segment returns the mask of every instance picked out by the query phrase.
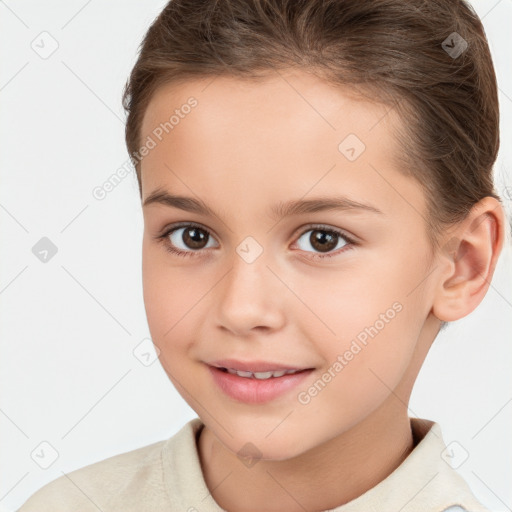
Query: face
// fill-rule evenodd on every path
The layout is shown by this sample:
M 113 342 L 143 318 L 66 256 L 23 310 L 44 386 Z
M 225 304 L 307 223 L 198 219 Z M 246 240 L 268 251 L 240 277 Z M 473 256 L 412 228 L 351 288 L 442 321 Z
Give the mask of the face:
M 358 425 L 390 396 L 409 368 L 432 306 L 432 285 L 428 277 L 430 248 L 425 227 L 426 200 L 418 183 L 398 172 L 395 162 L 396 145 L 391 131 L 401 123 L 386 107 L 357 98 L 347 90 L 336 89 L 310 75 L 294 72 L 256 83 L 225 77 L 164 86 L 154 95 L 143 119 L 141 141 L 154 140 L 142 163 L 142 192 L 144 223 L 143 252 L 143 285 L 145 306 L 152 339 L 160 352 L 160 362 L 178 391 L 220 441 L 235 453 L 250 441 L 265 459 L 284 459 L 298 455 Z M 292 368 L 306 370 L 291 376 L 261 378 L 236 376 L 211 367 L 229 358 L 231 367 L 267 362 L 272 369 Z M 174 115 L 172 128 L 160 128 Z M 286 205 L 303 201 L 302 207 L 291 209 Z M 201 212 L 194 201 L 207 206 Z M 190 199 L 174 200 L 164 194 Z

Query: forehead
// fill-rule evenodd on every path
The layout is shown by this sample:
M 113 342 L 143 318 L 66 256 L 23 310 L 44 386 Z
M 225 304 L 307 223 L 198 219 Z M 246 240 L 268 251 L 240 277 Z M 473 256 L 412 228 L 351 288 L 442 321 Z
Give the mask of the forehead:
M 279 73 L 259 81 L 242 80 L 232 77 L 219 76 L 168 84 L 157 90 L 147 108 L 142 123 L 141 140 L 154 139 L 156 145 L 142 161 L 142 178 L 143 198 L 157 188 L 162 186 L 204 198 L 221 188 L 231 187 L 231 198 L 236 193 L 243 208 L 251 192 L 260 196 L 277 199 L 285 189 L 290 197 L 301 197 L 309 190 L 325 195 L 331 188 L 346 189 L 360 198 L 380 193 L 387 202 L 396 200 L 404 193 L 417 194 L 417 182 L 404 184 L 411 189 L 398 193 L 393 180 L 406 180 L 397 175 L 395 130 L 403 126 L 396 111 L 384 104 L 372 102 L 358 94 L 356 89 L 335 87 L 313 75 L 301 72 Z M 419 195 L 416 203 L 423 203 Z
M 356 86 L 334 86 L 314 75 L 301 71 L 285 71 L 256 80 L 238 78 L 230 76 L 221 76 L 184 80 L 179 82 L 166 84 L 158 88 L 153 95 L 144 114 L 141 129 L 142 134 L 149 134 L 154 128 L 167 121 L 174 112 L 188 109 L 187 104 L 193 98 L 198 106 L 193 108 L 196 121 L 213 122 L 220 128 L 229 122 L 234 113 L 239 115 L 238 123 L 242 119 L 249 119 L 254 126 L 263 124 L 270 128 L 270 124 L 280 120 L 298 120 L 313 122 L 312 128 L 319 126 L 325 129 L 336 130 L 349 126 L 353 130 L 363 133 L 374 127 L 375 122 L 387 117 L 388 123 L 401 124 L 397 115 L 385 104 L 372 101 L 358 93 Z M 342 119 L 344 126 L 339 126 Z

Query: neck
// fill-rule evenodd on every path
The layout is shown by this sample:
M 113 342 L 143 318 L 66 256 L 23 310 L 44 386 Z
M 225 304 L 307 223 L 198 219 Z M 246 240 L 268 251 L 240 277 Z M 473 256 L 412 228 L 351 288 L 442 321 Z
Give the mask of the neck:
M 206 426 L 201 431 L 198 446 L 205 481 L 214 499 L 223 509 L 244 512 L 264 511 L 269 512 L 302 512 L 306 510 L 324 510 L 331 509 L 351 501 L 361 495 L 384 479 L 401 464 L 415 447 L 406 407 L 391 394 L 386 402 L 358 425 L 338 436 L 294 458 L 285 460 L 260 460 L 252 467 L 245 467 L 236 456 L 218 440 Z

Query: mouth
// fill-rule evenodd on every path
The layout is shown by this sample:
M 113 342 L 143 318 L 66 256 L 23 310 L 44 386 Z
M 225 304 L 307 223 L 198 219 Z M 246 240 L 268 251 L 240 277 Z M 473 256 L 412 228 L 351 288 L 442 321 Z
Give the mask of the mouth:
M 314 369 L 306 365 L 295 365 L 273 361 L 256 360 L 248 361 L 238 360 L 233 358 L 229 358 L 206 363 L 212 366 L 228 372 L 239 372 L 238 375 L 245 378 L 250 373 L 253 375 L 270 373 L 278 377 L 285 374 L 312 369 Z M 279 372 L 284 372 L 283 374 L 279 374 Z M 262 378 L 266 378 L 264 375 Z
M 225 366 L 216 366 L 208 363 L 207 367 L 212 378 L 212 382 L 223 395 L 238 402 L 255 405 L 272 401 L 280 397 L 284 400 L 289 393 L 300 384 L 304 385 L 305 380 L 314 372 L 314 368 L 295 368 L 260 371 L 241 370 Z
M 237 375 L 238 377 L 256 379 L 261 380 L 265 380 L 273 378 L 277 378 L 281 377 L 285 375 L 292 375 L 297 373 L 306 372 L 313 369 L 311 368 L 299 370 L 295 369 L 287 370 L 280 370 L 261 372 L 255 372 L 232 369 L 233 368 L 215 367 L 221 371 L 233 375 Z

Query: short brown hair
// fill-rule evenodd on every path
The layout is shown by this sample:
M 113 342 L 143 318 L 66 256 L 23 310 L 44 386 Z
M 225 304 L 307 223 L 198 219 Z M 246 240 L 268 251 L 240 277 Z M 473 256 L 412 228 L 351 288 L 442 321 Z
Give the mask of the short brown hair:
M 428 206 L 428 234 L 435 247 L 442 227 L 461 221 L 475 203 L 487 195 L 501 200 L 494 189 L 492 171 L 499 147 L 499 112 L 496 75 L 482 23 L 472 7 L 463 0 L 171 0 L 150 26 L 141 44 L 138 58 L 126 84 L 123 96 L 123 105 L 127 113 L 126 142 L 129 154 L 136 154 L 141 144 L 140 133 L 143 116 L 154 93 L 161 85 L 193 79 L 227 75 L 242 79 L 255 80 L 280 69 L 294 68 L 313 73 L 332 84 L 352 86 L 370 99 L 397 108 L 407 130 L 395 133 L 400 149 L 399 167 L 405 174 L 414 176 L 424 188 Z M 141 165 L 134 161 L 141 196 Z

